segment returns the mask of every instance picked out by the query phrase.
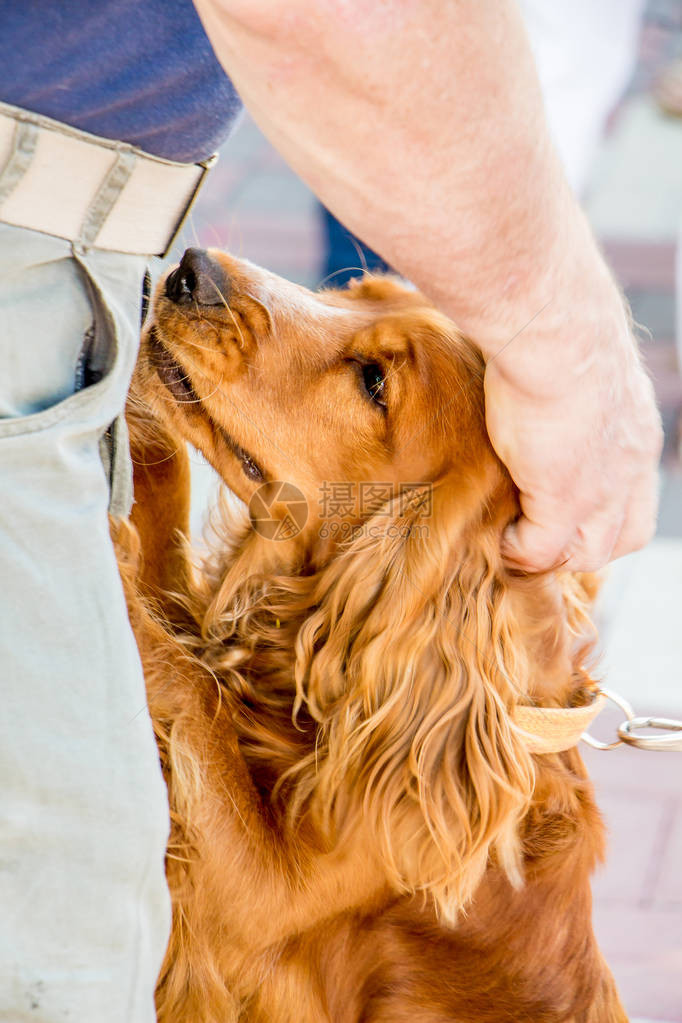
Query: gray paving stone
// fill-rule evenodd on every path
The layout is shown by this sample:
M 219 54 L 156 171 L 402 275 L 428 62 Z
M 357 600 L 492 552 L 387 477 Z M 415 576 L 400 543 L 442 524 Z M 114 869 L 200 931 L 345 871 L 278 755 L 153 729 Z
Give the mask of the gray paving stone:
M 657 536 L 662 537 L 682 537 L 682 470 L 679 466 L 668 470 L 664 475 L 660 500 Z M 682 607 L 680 611 L 682 616 Z

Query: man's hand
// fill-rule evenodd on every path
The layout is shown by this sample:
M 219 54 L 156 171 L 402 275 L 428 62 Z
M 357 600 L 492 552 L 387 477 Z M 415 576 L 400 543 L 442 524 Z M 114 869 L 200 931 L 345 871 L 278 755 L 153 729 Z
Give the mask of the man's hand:
M 642 368 L 624 317 L 620 330 L 610 339 L 595 338 L 592 357 L 584 360 L 560 359 L 550 344 L 535 350 L 533 370 L 525 374 L 526 346 L 533 348 L 531 340 L 519 338 L 512 371 L 507 373 L 507 366 L 492 360 L 487 366 L 485 380 L 487 426 L 493 445 L 520 489 L 522 516 L 505 534 L 502 553 L 512 566 L 534 572 L 560 565 L 576 570 L 596 570 L 610 560 L 647 544 L 655 529 L 657 501 L 657 465 L 663 439 L 651 382 Z

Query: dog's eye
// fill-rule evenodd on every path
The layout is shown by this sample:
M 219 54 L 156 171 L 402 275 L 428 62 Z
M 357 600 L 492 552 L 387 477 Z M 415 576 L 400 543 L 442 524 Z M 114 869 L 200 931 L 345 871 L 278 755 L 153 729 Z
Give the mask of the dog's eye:
M 364 386 L 370 398 L 378 405 L 385 409 L 386 408 L 385 393 L 385 375 L 381 366 L 376 363 L 370 363 L 362 366 L 362 375 Z
M 259 483 L 264 481 L 264 474 L 260 467 L 247 455 L 241 456 L 242 468 L 247 478 Z
M 265 478 L 265 474 L 256 461 L 239 445 L 234 441 L 232 437 L 223 430 L 220 431 L 228 447 L 236 457 L 240 460 L 242 469 L 247 478 L 255 482 L 260 483 L 264 482 Z

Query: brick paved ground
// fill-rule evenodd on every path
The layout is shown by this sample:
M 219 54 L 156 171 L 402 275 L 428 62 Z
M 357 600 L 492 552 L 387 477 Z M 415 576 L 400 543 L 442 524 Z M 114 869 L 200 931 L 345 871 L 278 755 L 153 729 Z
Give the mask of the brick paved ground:
M 595 782 L 598 800 L 606 819 L 610 837 L 607 863 L 594 880 L 595 924 L 602 949 L 615 974 L 627 1008 L 632 1015 L 678 1023 L 682 1018 L 682 817 L 681 753 L 653 754 L 620 749 L 609 753 L 587 750 L 585 760 Z
M 610 260 L 630 300 L 636 320 L 652 330 L 652 339 L 643 344 L 644 355 L 654 380 L 666 427 L 665 476 L 658 541 L 646 553 L 615 565 L 603 614 L 608 684 L 630 696 L 640 713 L 654 710 L 682 714 L 682 469 L 677 453 L 682 395 L 674 342 L 674 244 L 682 210 L 682 125 L 671 121 L 662 124 L 654 108 L 641 98 L 659 58 L 681 51 L 682 5 L 672 0 L 653 0 L 642 43 L 642 59 L 629 100 L 614 123 L 609 150 L 596 175 L 588 207 Z M 586 751 L 586 758 L 610 832 L 609 858 L 595 882 L 595 921 L 598 934 L 633 1019 L 682 1023 L 682 754 L 650 754 L 622 749 L 609 754 Z M 321 276 L 320 232 L 313 198 L 260 136 L 247 119 L 226 149 L 211 186 L 202 198 L 177 250 L 188 244 L 225 246 L 303 284 L 314 286 Z M 615 719 L 605 719 L 598 727 L 604 736 Z M 204 475 L 197 473 L 198 489 L 208 488 Z

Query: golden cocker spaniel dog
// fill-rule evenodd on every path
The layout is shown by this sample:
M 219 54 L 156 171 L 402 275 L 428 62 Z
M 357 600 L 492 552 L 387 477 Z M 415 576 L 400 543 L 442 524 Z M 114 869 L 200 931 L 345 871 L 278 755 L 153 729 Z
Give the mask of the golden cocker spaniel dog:
M 574 707 L 591 702 L 596 687 L 584 668 L 590 645 L 588 583 L 560 571 L 533 578 L 509 573 L 499 556 L 501 530 L 518 514 L 517 492 L 485 435 L 482 356 L 424 297 L 390 278 L 365 278 L 344 290 L 313 293 L 216 250 L 190 249 L 160 285 L 145 328 L 129 411 L 137 497 L 131 524 L 118 526 L 119 557 L 147 681 L 149 702 L 169 789 L 172 821 L 167 870 L 174 906 L 172 937 L 157 991 L 161 1023 L 621 1023 L 627 1019 L 592 932 L 589 875 L 602 853 L 604 829 L 577 749 L 534 756 L 513 716 L 518 706 Z M 211 560 L 196 572 L 187 551 L 189 479 L 185 440 L 202 452 L 240 501 L 216 528 Z

